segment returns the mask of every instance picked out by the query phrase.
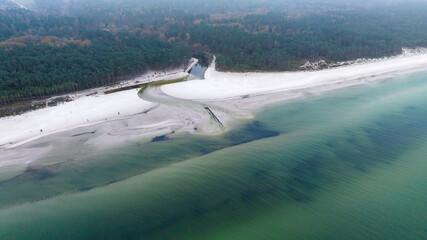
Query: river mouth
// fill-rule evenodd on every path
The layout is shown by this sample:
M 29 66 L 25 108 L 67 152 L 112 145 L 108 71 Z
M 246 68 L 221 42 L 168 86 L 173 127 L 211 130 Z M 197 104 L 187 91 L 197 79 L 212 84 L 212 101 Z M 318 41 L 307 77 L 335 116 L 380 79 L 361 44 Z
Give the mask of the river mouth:
M 201 116 L 205 116 L 208 120 L 207 125 L 215 125 L 208 132 L 216 132 L 218 133 L 225 129 L 225 127 L 221 120 L 217 117 L 216 113 L 221 112 L 222 115 L 233 112 L 228 110 L 217 105 L 210 104 L 202 102 L 177 98 L 166 94 L 162 92 L 161 87 L 166 85 L 180 82 L 185 81 L 189 81 L 204 80 L 204 74 L 208 67 L 204 67 L 200 64 L 196 64 L 191 70 L 189 76 L 185 78 L 175 79 L 164 81 L 153 82 L 149 83 L 143 84 L 138 92 L 138 96 L 143 100 L 159 104 L 161 104 L 173 107 L 179 107 L 183 111 L 188 111 L 197 112 Z M 193 128 L 198 132 L 199 127 Z M 219 126 L 219 132 L 214 129 L 218 129 Z

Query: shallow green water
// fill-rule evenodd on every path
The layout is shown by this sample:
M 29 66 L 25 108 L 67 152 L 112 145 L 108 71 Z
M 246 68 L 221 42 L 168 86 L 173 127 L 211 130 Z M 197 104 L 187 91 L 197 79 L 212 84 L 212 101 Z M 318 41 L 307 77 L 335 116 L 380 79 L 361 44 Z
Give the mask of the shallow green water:
M 416 73 L 366 85 L 337 91 L 295 102 L 279 104 L 264 109 L 256 114 L 256 121 L 239 123 L 224 137 L 206 137 L 186 135 L 162 141 L 134 143 L 109 151 L 81 156 L 71 151 L 62 151 L 39 163 L 35 163 L 21 175 L 0 183 L 0 239 L 427 239 L 427 115 L 427 73 Z M 56 160 L 57 164 L 41 165 Z

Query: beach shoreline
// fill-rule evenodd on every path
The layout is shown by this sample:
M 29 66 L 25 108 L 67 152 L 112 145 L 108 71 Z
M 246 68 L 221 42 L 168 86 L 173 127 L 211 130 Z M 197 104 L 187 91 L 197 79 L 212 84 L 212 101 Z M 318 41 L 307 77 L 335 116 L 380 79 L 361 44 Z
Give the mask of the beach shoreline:
M 341 88 L 363 84 L 397 74 L 403 74 L 427 69 L 427 51 L 422 51 L 417 53 L 405 54 L 391 58 L 354 64 L 331 69 L 315 71 L 269 73 L 229 73 L 216 71 L 214 63 L 206 71 L 204 80 L 197 80 L 175 83 L 162 86 L 151 92 L 154 96 L 158 95 L 167 99 L 170 104 L 152 102 L 145 100 L 138 95 L 138 89 L 125 90 L 108 94 L 85 94 L 78 96 L 72 101 L 53 107 L 46 108 L 11 117 L 0 118 L 0 130 L 3 134 L 0 138 L 0 150 L 7 154 L 0 158 L 0 166 L 28 162 L 28 158 L 35 160 L 32 153 L 25 154 L 13 161 L 7 161 L 12 151 L 18 151 L 34 140 L 64 132 L 83 132 L 78 129 L 93 132 L 96 127 L 101 133 L 96 139 L 96 146 L 118 144 L 132 138 L 153 137 L 184 132 L 207 134 L 220 134 L 226 131 L 230 123 L 237 119 L 248 119 L 253 118 L 253 111 L 263 106 L 274 103 L 301 98 L 309 94 L 316 94 Z M 212 120 L 203 107 L 209 107 L 225 126 L 225 130 Z M 189 69 L 198 62 L 193 60 L 182 74 L 188 74 Z M 195 105 L 191 108 L 183 106 L 179 99 Z M 36 153 L 44 152 L 46 148 L 41 149 L 33 148 Z M 139 80 L 135 79 L 125 84 L 132 85 Z M 150 83 L 160 78 L 149 78 Z
M 225 72 L 220 72 L 215 69 L 215 63 L 212 64 L 205 73 L 205 79 L 197 81 L 176 83 L 162 86 L 163 92 L 174 97 L 196 101 L 223 101 L 242 98 L 247 98 L 251 96 L 272 94 L 280 92 L 299 91 L 324 85 L 340 85 L 345 83 L 358 81 L 362 83 L 372 79 L 382 77 L 388 74 L 403 72 L 403 73 L 419 71 L 427 68 L 427 49 L 421 48 L 412 52 L 406 51 L 400 55 L 387 58 L 377 59 L 367 59 L 351 61 L 349 65 L 342 64 L 342 66 L 327 69 L 312 71 L 284 72 L 271 72 L 267 73 L 249 72 L 245 73 Z
M 0 132 L 2 132 L 2 136 L 0 136 L 0 148 L 14 148 L 48 135 L 81 127 L 89 126 L 101 123 L 110 120 L 114 120 L 123 117 L 128 117 L 146 111 L 156 105 L 139 99 L 136 89 L 124 90 L 120 90 L 136 85 L 182 78 L 189 76 L 189 71 L 198 63 L 197 59 L 191 58 L 185 69 L 175 69 L 160 71 L 150 71 L 137 78 L 126 81 L 119 82 L 113 85 L 80 91 L 72 94 L 58 95 L 47 100 L 47 104 L 52 99 L 63 97 L 68 97 L 71 101 L 62 103 L 51 107 L 47 106 L 43 108 L 27 112 L 14 116 L 8 116 L 0 118 Z M 109 91 L 118 91 L 113 94 L 105 94 Z

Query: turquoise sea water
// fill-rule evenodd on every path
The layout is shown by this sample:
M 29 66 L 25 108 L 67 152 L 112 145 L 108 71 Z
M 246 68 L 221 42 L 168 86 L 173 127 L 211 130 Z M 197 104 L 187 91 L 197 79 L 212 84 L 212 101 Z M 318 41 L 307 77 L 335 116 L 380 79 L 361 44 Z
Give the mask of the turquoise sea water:
M 276 104 L 257 111 L 255 120 L 238 122 L 225 136 L 211 137 L 184 135 L 169 139 L 156 139 L 161 141 L 134 143 L 104 151 L 82 156 L 72 150 L 59 151 L 47 158 L 32 164 L 20 175 L 0 182 L 0 239 L 400 239 L 427 239 L 427 72 L 395 77 L 362 86 L 349 88 L 292 102 Z

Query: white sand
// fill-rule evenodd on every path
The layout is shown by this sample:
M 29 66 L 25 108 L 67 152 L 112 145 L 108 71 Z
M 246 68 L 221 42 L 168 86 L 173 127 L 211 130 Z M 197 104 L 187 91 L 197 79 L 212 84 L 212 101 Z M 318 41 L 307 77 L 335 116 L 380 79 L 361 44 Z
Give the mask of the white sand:
M 156 104 L 141 100 L 137 94 L 138 89 L 133 89 L 112 94 L 95 96 L 87 96 L 79 98 L 74 101 L 30 112 L 17 116 L 0 118 L 0 145 L 7 147 L 15 147 L 28 141 L 60 131 L 66 130 L 82 126 L 95 124 L 104 121 L 136 114 L 145 111 Z
M 162 86 L 162 91 L 169 95 L 183 99 L 200 100 L 216 100 L 238 98 L 247 95 L 255 95 L 273 93 L 285 91 L 302 91 L 307 88 L 328 84 L 333 85 L 339 83 L 343 83 L 353 81 L 357 79 L 361 80 L 394 72 L 400 72 L 427 68 L 427 53 L 423 52 L 410 54 L 406 53 L 399 56 L 379 61 L 368 61 L 365 63 L 318 71 L 292 72 L 260 73 L 240 73 L 220 72 L 216 71 L 214 63 L 206 72 L 204 80 L 183 82 Z
M 182 78 L 189 76 L 189 70 L 198 63 L 197 59 L 191 58 L 185 70 L 178 68 L 161 71 L 150 71 L 137 78 L 120 82 L 113 86 L 109 86 L 85 90 L 68 96 L 75 100 L 54 107 L 50 107 L 29 112 L 16 116 L 0 118 L 0 148 L 13 148 L 47 135 L 84 126 L 92 125 L 109 120 L 127 117 L 148 110 L 156 104 L 140 99 L 137 94 L 138 89 L 125 91 L 104 95 L 103 92 L 144 83 Z
M 240 102 L 243 96 L 249 95 L 252 97 L 244 99 L 246 105 L 260 105 L 269 103 L 287 90 L 289 97 L 296 97 L 308 89 L 319 89 L 327 85 L 329 89 L 350 85 L 354 82 L 362 82 L 388 73 L 409 71 L 427 68 L 427 52 L 414 54 L 405 54 L 381 61 L 377 60 L 338 68 L 319 71 L 268 73 L 229 73 L 215 71 L 214 64 L 207 70 L 204 80 L 198 80 L 165 85 L 161 87 L 162 91 L 174 97 L 185 99 L 215 101 L 218 105 L 215 112 L 223 122 L 233 112 L 225 109 L 239 109 L 234 107 L 236 101 L 222 101 L 229 99 L 236 99 Z M 17 116 L 0 118 L 0 148 L 13 148 L 47 135 L 79 127 L 92 125 L 106 121 L 128 117 L 151 108 L 156 104 L 140 99 L 137 95 L 137 89 L 106 95 L 83 96 L 73 101 L 56 106 L 30 112 Z M 202 121 L 204 109 L 200 107 L 200 113 L 189 113 L 189 109 L 181 109 L 175 113 L 179 125 L 185 126 L 184 129 L 193 129 L 195 124 L 204 131 L 209 127 L 203 127 Z M 143 126 L 146 124 L 161 123 L 172 118 L 170 110 L 166 107 L 164 111 L 157 111 L 144 117 L 144 123 L 139 125 L 142 129 L 154 126 Z M 157 80 L 172 76 L 164 73 L 161 78 L 154 78 Z M 189 74 L 184 72 L 177 72 L 178 75 Z M 154 130 L 162 129 L 157 124 Z M 197 105 L 202 103 L 190 102 Z M 139 132 L 138 127 L 133 130 Z M 151 121 L 147 122 L 148 117 Z

